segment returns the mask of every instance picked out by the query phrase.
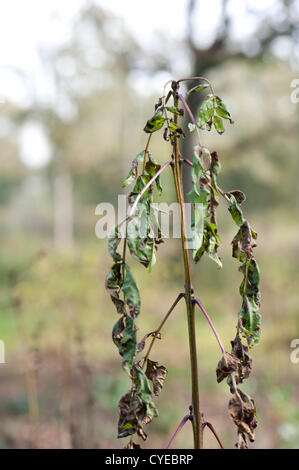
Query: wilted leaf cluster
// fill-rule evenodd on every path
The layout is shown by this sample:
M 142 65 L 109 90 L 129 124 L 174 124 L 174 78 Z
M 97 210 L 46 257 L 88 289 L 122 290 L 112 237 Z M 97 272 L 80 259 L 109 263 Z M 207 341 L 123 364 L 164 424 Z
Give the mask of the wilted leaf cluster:
M 123 188 L 134 182 L 133 190 L 128 195 L 129 205 L 131 209 L 125 221 L 114 229 L 109 239 L 108 250 L 114 261 L 106 279 L 106 287 L 120 317 L 113 328 L 112 337 L 122 358 L 122 366 L 131 378 L 131 388 L 119 401 L 118 437 L 127 437 L 137 433 L 143 440 L 147 438 L 144 428 L 158 413 L 153 400 L 153 395 L 158 396 L 163 387 L 167 372 L 166 368 L 148 357 L 151 347 L 143 360 L 136 357 L 144 350 L 148 338 L 161 338 L 160 329 L 146 334 L 138 344 L 136 320 L 141 310 L 141 301 L 139 289 L 132 273 L 126 261 L 126 250 L 127 246 L 133 257 L 150 270 L 156 261 L 155 251 L 162 239 L 158 213 L 153 203 L 153 188 L 155 184 L 160 195 L 162 191 L 160 176 L 154 177 L 163 169 L 147 149 L 152 133 L 164 128 L 163 138 L 170 143 L 182 162 L 187 161 L 191 167 L 192 187 L 188 197 L 192 205 L 192 217 L 189 229 L 189 248 L 192 252 L 195 263 L 199 262 L 205 252 L 221 269 L 222 263 L 217 251 L 222 241 L 218 232 L 216 213 L 221 195 L 228 203 L 228 209 L 239 230 L 232 241 L 232 256 L 241 263 L 239 269 L 243 277 L 239 291 L 242 298 L 242 303 L 238 318 L 237 333 L 231 344 L 231 353 L 225 352 L 217 367 L 216 373 L 218 382 L 226 379 L 232 394 L 229 404 L 229 414 L 237 427 L 238 435 L 237 448 L 247 448 L 247 439 L 254 441 L 257 422 L 255 405 L 252 398 L 238 387 L 250 376 L 252 361 L 248 349 L 260 340 L 260 316 L 258 312 L 260 303 L 260 275 L 258 266 L 253 254 L 257 236 L 245 218 L 240 205 L 247 199 L 241 190 L 225 192 L 218 186 L 217 180 L 221 167 L 217 152 L 211 152 L 200 144 L 194 147 L 193 159 L 192 163 L 182 158 L 177 149 L 178 138 L 185 135 L 178 123 L 178 118 L 184 115 L 184 110 L 178 107 L 179 98 L 189 113 L 188 107 L 182 96 L 177 93 L 179 82 L 172 82 L 171 90 L 156 103 L 154 115 L 147 121 L 144 130 L 149 136 L 146 148 L 133 159 L 129 173 L 123 184 Z M 210 91 L 200 106 L 197 122 L 191 112 L 192 122 L 188 126 L 190 131 L 201 129 L 211 130 L 213 125 L 220 135 L 225 131 L 223 119 L 233 123 L 230 113 L 222 99 L 215 95 L 210 83 L 202 83 L 188 91 L 190 93 L 201 92 L 209 87 Z M 118 251 L 121 240 L 121 232 L 124 228 L 125 234 L 122 256 Z M 171 94 L 174 98 L 174 106 L 166 106 Z M 132 440 L 125 448 L 139 448 Z M 137 171 L 142 163 L 142 173 Z M 179 175 L 174 170 L 174 179 Z
M 141 310 L 141 301 L 140 292 L 135 279 L 126 261 L 126 245 L 131 253 L 141 264 L 150 269 L 155 262 L 155 248 L 161 241 L 161 233 L 156 212 L 152 218 L 153 189 L 151 185 L 140 199 L 136 207 L 136 211 L 125 219 L 125 236 L 123 240 L 124 245 L 122 255 L 117 251 L 122 240 L 121 233 L 121 224 L 115 227 L 109 237 L 108 244 L 108 250 L 114 262 L 106 278 L 106 287 L 120 317 L 113 328 L 112 337 L 122 359 L 122 366 L 132 380 L 130 390 L 119 400 L 118 438 L 126 437 L 138 433 L 145 441 L 146 437 L 143 427 L 159 414 L 153 402 L 151 384 L 155 395 L 158 395 L 162 388 L 167 372 L 166 368 L 147 359 L 145 372 L 136 357 L 144 348 L 147 338 L 154 335 L 160 337 L 154 332 L 147 334 L 138 345 L 137 340 L 137 329 L 136 320 Z M 150 152 L 141 151 L 133 160 L 130 171 L 123 184 L 124 187 L 135 182 L 132 192 L 128 196 L 129 204 L 131 209 L 141 191 L 161 167 L 154 159 Z M 138 176 L 138 166 L 142 161 L 147 158 L 143 173 Z M 155 181 L 158 191 L 162 191 L 161 183 L 158 176 Z M 138 448 L 141 447 L 131 441 L 125 448 Z

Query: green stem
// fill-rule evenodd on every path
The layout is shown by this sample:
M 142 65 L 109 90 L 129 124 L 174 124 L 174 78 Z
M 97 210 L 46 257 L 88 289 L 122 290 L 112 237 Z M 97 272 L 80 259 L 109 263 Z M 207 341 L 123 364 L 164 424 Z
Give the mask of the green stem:
M 147 141 L 144 153 L 143 163 L 143 167 L 142 174 L 146 173 L 145 172 L 146 160 L 147 155 L 150 142 L 152 134 L 150 134 Z
M 202 438 L 202 431 L 200 407 L 199 397 L 198 374 L 196 341 L 195 318 L 195 306 L 193 303 L 193 292 L 191 275 L 190 260 L 188 248 L 188 239 L 186 227 L 186 218 L 182 176 L 182 161 L 179 150 L 179 140 L 177 135 L 173 140 L 173 146 L 174 164 L 173 168 L 174 176 L 174 180 L 177 197 L 180 208 L 181 224 L 181 232 L 182 250 L 184 263 L 185 283 L 185 297 L 187 313 L 189 341 L 191 372 L 193 420 L 192 420 L 194 443 L 194 448 L 199 449 L 203 447 Z M 174 98 L 174 106 L 178 107 L 179 98 L 177 93 L 179 87 L 178 83 L 173 82 Z M 176 114 L 173 119 L 176 125 L 178 122 L 178 116 Z

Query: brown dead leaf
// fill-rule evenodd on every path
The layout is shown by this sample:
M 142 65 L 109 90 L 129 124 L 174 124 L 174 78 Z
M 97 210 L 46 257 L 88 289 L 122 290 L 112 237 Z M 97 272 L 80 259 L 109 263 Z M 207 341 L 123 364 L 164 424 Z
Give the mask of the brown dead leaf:
M 152 381 L 153 385 L 153 391 L 154 395 L 158 396 L 160 393 L 163 387 L 164 381 L 166 377 L 168 372 L 166 368 L 162 365 L 159 365 L 158 362 L 151 361 L 149 358 L 147 361 L 146 375 L 148 379 Z
M 245 394 L 238 388 L 238 394 L 235 393 L 229 402 L 229 412 L 230 416 L 236 425 L 238 429 L 238 433 L 242 433 L 248 436 L 250 441 L 253 442 L 255 438 L 255 429 L 257 426 L 257 421 L 255 417 L 256 412 L 253 400 L 246 394 Z

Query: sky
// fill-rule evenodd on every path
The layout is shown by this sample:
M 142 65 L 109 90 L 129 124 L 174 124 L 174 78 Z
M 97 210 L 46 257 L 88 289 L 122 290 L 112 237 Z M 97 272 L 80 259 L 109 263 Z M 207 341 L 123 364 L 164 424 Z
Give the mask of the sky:
M 44 47 L 54 47 L 68 40 L 72 21 L 76 18 L 81 7 L 89 3 L 89 0 L 0 0 L 0 102 L 7 97 L 18 102 L 26 103 L 26 93 L 19 78 L 23 76 L 27 82 L 41 94 L 48 92 L 43 79 L 38 57 L 38 49 Z M 97 0 L 98 4 L 122 17 L 128 28 L 143 46 L 149 46 L 156 30 L 166 31 L 170 36 L 183 37 L 186 25 L 185 18 L 185 11 L 187 0 L 153 0 L 149 2 L 145 0 Z M 201 9 L 196 14 L 196 33 L 202 44 L 209 44 L 220 13 L 220 0 L 200 1 Z M 234 23 L 233 35 L 237 38 L 251 33 L 254 27 L 254 16 L 245 12 L 246 1 L 231 0 L 229 6 L 231 14 L 239 20 Z M 248 4 L 255 10 L 268 11 L 276 4 L 276 0 L 247 0 Z
M 90 0 L 0 0 L 0 106 L 7 100 L 13 101 L 20 105 L 27 106 L 33 96 L 40 101 L 47 100 L 53 91 L 42 67 L 39 58 L 39 50 L 53 48 L 66 42 L 70 39 L 71 26 L 82 7 L 90 2 Z M 133 35 L 145 48 L 150 47 L 156 30 L 163 30 L 170 38 L 175 34 L 178 39 L 184 36 L 186 26 L 185 15 L 187 0 L 153 0 L 149 2 L 145 0 L 97 0 L 96 3 L 120 16 Z M 253 9 L 262 12 L 275 12 L 276 0 L 230 0 L 229 6 L 231 14 L 234 18 L 233 37 L 237 39 L 244 38 L 251 33 L 255 25 L 254 15 L 246 13 L 245 8 L 246 2 Z M 221 12 L 219 7 L 220 0 L 200 1 L 201 9 L 196 12 L 196 35 L 195 39 L 204 45 L 208 45 L 211 40 Z M 36 136 L 42 132 L 37 127 L 34 131 L 32 127 L 27 132 L 37 143 L 36 155 L 30 157 L 30 152 L 23 151 L 23 159 L 27 164 L 37 165 L 46 163 L 50 157 L 49 147 L 41 142 L 44 138 Z M 21 141 L 27 141 L 23 134 Z M 27 145 L 22 143 L 22 148 Z

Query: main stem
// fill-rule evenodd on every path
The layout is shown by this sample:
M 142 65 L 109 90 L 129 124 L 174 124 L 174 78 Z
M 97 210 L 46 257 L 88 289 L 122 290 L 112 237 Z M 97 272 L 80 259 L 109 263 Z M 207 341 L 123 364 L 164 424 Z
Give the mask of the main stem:
M 198 376 L 197 353 L 196 341 L 195 318 L 195 307 L 193 301 L 194 297 L 193 292 L 191 275 L 190 260 L 188 248 L 188 237 L 186 227 L 186 221 L 185 204 L 183 188 L 182 171 L 182 161 L 179 149 L 179 139 L 177 135 L 173 142 L 173 148 L 174 164 L 173 168 L 174 174 L 174 180 L 178 202 L 180 207 L 181 227 L 181 237 L 183 258 L 184 262 L 185 284 L 185 297 L 187 313 L 189 341 L 192 389 L 192 403 L 193 417 L 192 421 L 194 441 L 194 448 L 199 449 L 203 447 L 202 436 L 202 427 L 200 410 Z M 174 102 L 174 106 L 178 108 L 179 100 L 178 91 L 179 85 L 177 82 L 172 83 Z M 174 118 L 175 125 L 178 123 L 178 117 L 175 113 Z

